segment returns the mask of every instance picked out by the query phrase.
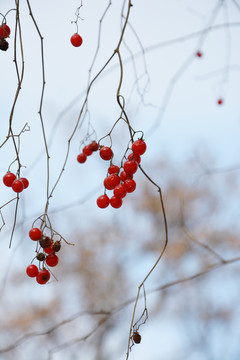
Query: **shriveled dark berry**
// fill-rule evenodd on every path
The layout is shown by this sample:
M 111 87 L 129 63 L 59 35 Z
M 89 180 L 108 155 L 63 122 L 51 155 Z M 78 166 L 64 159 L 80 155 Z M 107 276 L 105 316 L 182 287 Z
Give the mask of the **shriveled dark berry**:
M 44 261 L 46 257 L 44 253 L 38 253 L 36 257 L 38 259 L 36 260 L 43 261 Z
M 6 51 L 7 50 L 9 46 L 8 42 L 4 39 L 0 39 L 0 50 Z
M 61 245 L 60 241 L 58 241 L 54 242 L 54 244 L 52 246 L 53 252 L 57 252 L 61 249 Z
M 132 338 L 135 343 L 138 344 L 141 342 L 141 335 L 136 331 L 135 333 L 134 331 Z
M 52 242 L 50 238 L 44 235 L 40 238 L 39 242 L 41 247 L 45 249 L 45 248 L 49 248 L 51 246 Z

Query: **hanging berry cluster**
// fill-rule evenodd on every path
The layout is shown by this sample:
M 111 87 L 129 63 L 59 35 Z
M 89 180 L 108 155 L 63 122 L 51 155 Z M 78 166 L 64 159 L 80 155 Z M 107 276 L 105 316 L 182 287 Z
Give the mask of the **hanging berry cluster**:
M 11 30 L 10 30 L 9 26 L 4 23 L 4 24 L 0 26 L 0 50 L 5 51 L 8 49 L 9 45 L 9 44 L 6 40 L 10 35 Z
M 37 250 L 36 248 L 37 256 L 33 259 L 39 260 L 39 266 L 31 264 L 26 268 L 26 272 L 29 277 L 35 277 L 37 282 L 40 284 L 46 284 L 50 278 L 49 267 L 54 267 L 58 264 L 59 260 L 58 256 L 56 254 L 61 248 L 61 240 L 54 241 L 53 239 L 43 234 L 39 228 L 32 228 L 29 232 L 29 236 L 32 241 L 37 241 Z
M 110 204 L 114 208 L 120 208 L 122 205 L 122 199 L 129 193 L 133 192 L 136 188 L 136 183 L 133 176 L 136 172 L 141 161 L 141 155 L 145 154 L 146 148 L 146 144 L 143 139 L 139 139 L 134 141 L 132 145 L 132 151 L 124 162 L 123 161 L 120 168 L 116 165 L 112 164 L 113 153 L 110 147 L 101 146 L 99 153 L 102 159 L 107 161 L 110 160 L 110 165 L 108 169 L 108 175 L 104 180 L 105 194 L 99 196 L 97 200 L 97 204 L 99 208 L 106 208 Z M 113 190 L 113 195 L 110 199 L 105 190 Z
M 87 159 L 88 156 L 92 155 L 92 153 L 97 151 L 99 148 L 99 146 L 97 142 L 96 141 L 92 141 L 91 143 L 83 147 L 82 151 L 77 157 L 77 161 L 80 163 L 85 163 Z
M 3 177 L 3 182 L 5 186 L 10 187 L 11 187 L 14 192 L 19 193 L 21 192 L 29 186 L 29 180 L 28 182 L 27 178 L 23 178 L 21 177 L 17 178 L 15 174 L 10 172 L 7 172 Z

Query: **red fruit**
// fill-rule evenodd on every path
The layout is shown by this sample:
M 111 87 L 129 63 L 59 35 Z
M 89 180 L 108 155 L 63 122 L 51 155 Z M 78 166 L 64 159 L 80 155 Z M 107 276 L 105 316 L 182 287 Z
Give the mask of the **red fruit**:
M 13 183 L 16 178 L 15 174 L 11 173 L 12 172 L 7 172 L 3 177 L 3 182 L 5 186 L 10 187 L 11 187 Z
M 126 196 L 127 192 L 126 188 L 125 188 L 124 184 L 121 184 L 117 185 L 114 189 L 114 196 L 118 197 L 119 198 L 124 198 Z
M 101 208 L 105 208 L 109 205 L 110 201 L 108 196 L 105 193 L 103 196 L 102 194 L 99 198 L 98 196 L 97 203 L 98 207 Z
M 19 178 L 19 180 L 21 180 L 23 184 L 25 190 L 29 185 L 29 181 L 25 178 Z
M 98 143 L 95 141 L 94 141 L 89 145 L 91 150 L 93 151 L 97 151 L 99 147 Z
M 29 232 L 29 237 L 33 240 L 35 241 L 40 240 L 40 239 L 42 235 L 42 231 L 38 228 L 32 228 Z
M 83 163 L 87 160 L 87 156 L 83 153 L 82 153 L 77 156 L 77 160 L 79 163 Z
M 111 165 L 108 169 L 108 174 L 117 174 L 119 171 L 119 167 L 115 165 Z
M 17 180 L 14 180 L 12 184 L 12 188 L 14 192 L 18 193 L 22 192 L 24 188 L 24 184 L 23 183 L 20 179 L 15 179 Z
M 47 254 L 52 254 L 54 252 L 52 248 L 52 244 L 50 247 L 46 248 L 44 248 L 44 252 Z
M 141 139 L 139 139 L 134 142 L 133 141 L 132 147 L 132 151 L 135 153 L 133 154 L 142 155 L 145 153 L 147 147 L 145 141 Z
M 38 274 L 38 269 L 36 265 L 30 265 L 26 268 L 26 272 L 29 277 L 36 277 Z
M 202 52 L 198 51 L 197 53 L 196 51 L 196 56 L 198 57 L 202 57 Z
M 4 24 L 2 24 L 4 25 L 0 27 L 0 38 L 5 38 L 9 37 L 11 31 L 8 25 Z
M 217 102 L 219 104 L 217 105 L 222 105 L 223 103 L 223 99 L 221 98 L 219 98 Z
M 126 160 L 123 167 L 125 172 L 128 174 L 132 175 L 137 171 L 138 167 L 138 163 L 135 161 L 131 160 L 127 160 L 127 162 Z
M 86 156 L 90 156 L 92 153 L 92 151 L 90 145 L 86 145 L 86 147 L 85 145 L 82 151 Z
M 39 271 L 37 275 L 36 279 L 39 284 L 45 284 L 50 278 L 50 274 L 48 270 L 46 269 L 42 269 L 44 270 Z
M 124 183 L 125 188 L 128 193 L 129 193 L 133 192 L 136 188 L 136 182 L 132 179 L 127 179 Z
M 139 155 L 135 153 L 131 153 L 130 155 L 129 153 L 128 160 L 132 160 L 137 162 L 139 165 L 141 161 L 141 159 L 140 155 Z
M 119 183 L 120 185 L 120 180 L 121 180 L 119 176 L 115 174 L 113 174 L 109 175 L 106 179 L 105 177 L 104 183 L 104 186 L 109 190 L 113 190 Z
M 110 203 L 113 208 L 120 208 L 122 205 L 122 199 L 118 197 L 114 196 L 112 196 L 110 200 Z
M 46 258 L 46 262 L 48 266 L 53 267 L 57 265 L 59 260 L 57 255 L 53 254 L 49 254 Z
M 104 160 L 111 160 L 113 156 L 113 152 L 112 152 L 111 148 L 103 146 L 100 149 L 100 157 Z
M 72 36 L 70 40 L 73 46 L 77 47 L 81 46 L 81 45 L 83 41 L 82 37 L 78 34 L 76 33 L 73 35 Z
M 128 179 L 132 179 L 133 177 L 133 175 L 128 174 L 124 171 L 123 170 L 120 174 L 120 177 L 123 182 Z

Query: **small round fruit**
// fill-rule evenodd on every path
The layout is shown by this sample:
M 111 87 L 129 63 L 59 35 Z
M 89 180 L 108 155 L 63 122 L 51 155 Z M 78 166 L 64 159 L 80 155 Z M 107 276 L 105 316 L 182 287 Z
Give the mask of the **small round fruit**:
M 44 235 L 42 235 L 39 241 L 40 245 L 43 249 L 48 248 L 51 246 L 52 242 L 52 240 L 48 237 Z
M 102 194 L 99 198 L 98 196 L 97 203 L 98 207 L 101 208 L 105 208 L 109 205 L 110 201 L 109 197 L 105 194 L 103 196 Z
M 145 141 L 141 139 L 137 139 L 139 140 L 134 141 L 132 145 L 132 150 L 134 153 L 135 154 L 139 155 L 143 155 L 145 152 L 147 148 Z
M 18 179 L 17 179 L 15 180 L 14 180 L 12 184 L 12 188 L 14 192 L 19 193 L 23 191 L 24 187 L 24 185 L 22 181 Z
M 53 254 L 49 254 L 46 258 L 46 263 L 48 266 L 53 267 L 57 265 L 59 260 L 57 255 Z
M 46 283 L 50 278 L 50 274 L 48 270 L 46 269 L 42 269 L 44 270 L 40 270 L 37 275 L 36 279 L 39 284 L 46 284 Z
M 133 192 L 136 188 L 136 182 L 132 179 L 127 179 L 126 181 L 125 179 L 124 185 L 127 192 L 129 193 Z
M 109 175 L 104 181 L 104 183 L 105 187 L 109 190 L 112 190 L 119 184 L 121 180 L 119 176 L 115 174 L 113 174 Z
M 90 156 L 92 153 L 92 151 L 90 145 L 87 145 L 83 147 L 82 151 L 86 156 Z
M 44 253 L 38 253 L 36 257 L 36 259 L 40 261 L 44 261 L 46 257 Z
M 123 182 L 128 179 L 132 179 L 133 177 L 133 175 L 128 174 L 124 171 L 123 170 L 120 174 L 120 177 Z
M 81 46 L 81 45 L 83 41 L 82 37 L 78 34 L 76 33 L 73 35 L 72 36 L 70 40 L 72 44 L 74 47 L 78 47 Z
M 29 236 L 32 240 L 36 241 L 40 240 L 40 239 L 42 235 L 42 231 L 38 228 L 32 228 L 29 232 Z
M 52 246 L 51 246 L 47 248 L 44 248 L 44 252 L 47 254 L 52 254 L 53 252 Z
M 221 98 L 219 98 L 217 102 L 219 104 L 217 105 L 222 105 L 223 103 L 223 99 Z
M 196 56 L 200 58 L 201 56 L 202 58 L 202 52 L 201 51 L 197 51 L 196 54 Z
M 122 205 L 122 199 L 118 197 L 114 196 L 112 196 L 110 200 L 110 203 L 113 208 L 120 208 Z
M 80 153 L 77 157 L 77 161 L 80 163 L 84 163 L 87 159 L 87 158 L 86 154 L 82 153 Z
M 7 51 L 9 47 L 9 43 L 3 38 L 0 37 L 0 50 L 5 51 Z
M 140 155 L 139 155 L 135 153 L 136 154 L 132 153 L 130 155 L 129 153 L 128 160 L 132 160 L 137 162 L 139 165 L 141 161 L 141 159 Z
M 111 160 L 113 156 L 113 152 L 112 152 L 111 148 L 104 146 L 103 145 L 100 149 L 100 157 L 104 160 Z
M 95 141 L 91 141 L 93 142 L 89 145 L 90 147 L 90 148 L 93 152 L 98 150 L 99 148 L 99 146 L 97 142 Z
M 38 269 L 36 265 L 31 265 L 33 264 L 29 265 L 26 269 L 26 272 L 29 277 L 36 277 L 38 274 Z
M 3 182 L 5 186 L 10 187 L 11 187 L 13 183 L 16 178 L 15 174 L 11 173 L 12 172 L 7 172 L 3 177 Z
M 119 167 L 115 165 L 111 165 L 108 169 L 108 174 L 118 174 L 119 170 Z
M 126 160 L 123 166 L 124 170 L 127 174 L 133 175 L 137 170 L 138 168 L 138 163 L 135 161 L 131 160 L 127 160 L 127 162 Z
M 125 188 L 124 184 L 120 183 L 122 184 L 117 185 L 114 189 L 114 196 L 115 196 L 119 198 L 124 198 L 126 196 L 127 192 L 126 188 Z
M 57 242 L 54 242 L 52 246 L 53 252 L 57 252 L 60 251 L 61 247 L 61 242 L 59 241 L 55 241 Z
M 2 24 L 4 25 L 0 27 L 0 38 L 4 38 L 4 39 L 9 37 L 9 36 L 11 32 L 11 31 L 8 25 L 4 24 Z
M 21 180 L 23 184 L 24 188 L 24 189 L 28 188 L 29 184 L 29 181 L 25 178 L 19 178 L 19 180 Z
M 135 343 L 138 344 L 141 342 L 141 336 L 136 330 L 133 334 L 132 338 Z

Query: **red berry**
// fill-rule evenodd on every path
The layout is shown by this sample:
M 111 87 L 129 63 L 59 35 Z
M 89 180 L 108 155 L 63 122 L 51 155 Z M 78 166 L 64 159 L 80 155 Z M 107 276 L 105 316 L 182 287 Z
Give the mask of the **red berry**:
M 112 196 L 110 200 L 110 203 L 113 208 L 120 208 L 122 205 L 122 199 L 118 197 L 114 196 Z
M 133 177 L 133 175 L 128 174 L 124 171 L 123 170 L 120 174 L 120 177 L 123 182 L 128 179 L 132 179 Z
M 21 180 L 23 184 L 25 190 L 29 185 L 29 181 L 25 178 L 19 178 L 19 180 Z
M 44 270 L 39 271 L 37 275 L 36 279 L 39 284 L 45 284 L 50 278 L 50 274 L 48 270 L 46 269 L 42 269 Z
M 127 192 L 126 188 L 125 188 L 124 184 L 120 183 L 122 184 L 117 185 L 114 189 L 114 196 L 115 196 L 119 198 L 124 198 L 126 196 Z
M 53 253 L 52 244 L 50 247 L 46 248 L 44 248 L 44 252 L 47 254 L 52 254 Z
M 111 165 L 108 169 L 108 174 L 117 174 L 119 171 L 119 167 L 115 165 Z
M 142 155 L 145 153 L 147 147 L 145 141 L 141 139 L 139 139 L 134 142 L 133 141 L 132 147 L 132 151 L 135 153 L 133 154 Z
M 15 179 L 17 180 L 14 180 L 12 184 L 12 188 L 14 192 L 18 193 L 22 192 L 24 188 L 24 184 L 23 183 L 20 179 Z
M 53 254 L 49 254 L 46 258 L 46 262 L 48 266 L 53 267 L 57 265 L 59 260 L 57 255 Z
M 26 272 L 29 277 L 36 277 L 38 274 L 38 269 L 36 265 L 30 265 L 26 268 Z
M 8 25 L 4 24 L 2 25 L 4 26 L 0 26 L 0 38 L 5 38 L 9 37 L 11 31 Z
M 82 151 L 86 156 L 90 156 L 92 153 L 92 151 L 90 145 L 86 145 L 86 147 L 85 145 Z
M 222 105 L 223 103 L 223 99 L 221 98 L 219 98 L 217 102 L 219 104 L 217 105 Z
M 94 141 L 89 145 L 91 150 L 93 151 L 97 151 L 99 147 L 98 143 L 95 141 Z
M 29 232 L 29 237 L 33 240 L 35 241 L 40 240 L 40 239 L 42 235 L 42 231 L 38 228 L 32 228 Z
M 82 42 L 83 42 L 82 38 L 79 34 L 75 33 L 74 36 L 73 34 L 70 40 L 73 46 L 77 47 L 81 46 Z
M 140 155 L 139 155 L 135 153 L 131 153 L 130 155 L 129 153 L 128 160 L 132 160 L 137 162 L 139 165 L 141 161 L 141 159 Z
M 113 174 L 109 175 L 106 179 L 105 177 L 104 184 L 105 188 L 109 190 L 113 190 L 120 182 L 120 178 L 119 176 L 115 174 Z
M 113 156 L 113 152 L 112 152 L 111 148 L 103 146 L 103 147 L 100 148 L 100 157 L 104 160 L 111 160 Z
M 10 187 L 11 187 L 13 183 L 16 178 L 15 174 L 14 174 L 10 172 L 6 173 L 3 177 L 3 182 L 5 186 Z
M 126 160 L 123 167 L 125 172 L 128 174 L 132 175 L 137 171 L 138 167 L 138 163 L 135 161 L 131 160 L 127 160 L 127 162 Z
M 82 153 L 77 156 L 77 160 L 79 163 L 83 163 L 87 160 L 87 156 L 83 153 Z
M 125 188 L 128 193 L 129 193 L 133 192 L 136 188 L 136 182 L 132 179 L 127 179 L 124 183 Z
M 101 208 L 105 208 L 109 205 L 110 201 L 108 196 L 105 193 L 103 196 L 102 194 L 99 198 L 98 196 L 97 203 L 98 207 Z
M 197 53 L 196 51 L 196 56 L 200 58 L 201 56 L 202 58 L 202 52 L 198 51 Z

